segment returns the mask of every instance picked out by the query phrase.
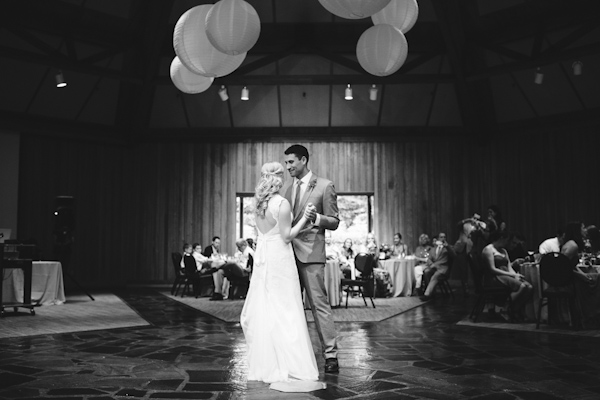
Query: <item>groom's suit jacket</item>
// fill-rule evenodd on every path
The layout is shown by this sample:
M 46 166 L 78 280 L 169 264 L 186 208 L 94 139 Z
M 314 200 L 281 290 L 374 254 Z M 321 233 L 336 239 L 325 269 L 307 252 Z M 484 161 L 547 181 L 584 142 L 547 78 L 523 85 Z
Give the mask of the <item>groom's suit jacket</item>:
M 320 223 L 319 227 L 308 222 L 292 242 L 293 247 L 296 258 L 301 262 L 306 264 L 315 263 L 325 263 L 326 259 L 325 248 L 325 229 L 333 230 L 337 229 L 339 222 L 339 213 L 337 203 L 337 196 L 334 185 L 331 181 L 317 176 L 313 173 L 311 179 L 297 209 L 297 214 L 293 215 L 292 226 L 296 224 L 302 216 L 305 208 L 308 203 L 312 203 L 316 208 L 316 212 L 320 215 Z M 295 179 L 293 179 L 285 184 L 281 190 L 282 195 L 292 204 L 292 189 Z

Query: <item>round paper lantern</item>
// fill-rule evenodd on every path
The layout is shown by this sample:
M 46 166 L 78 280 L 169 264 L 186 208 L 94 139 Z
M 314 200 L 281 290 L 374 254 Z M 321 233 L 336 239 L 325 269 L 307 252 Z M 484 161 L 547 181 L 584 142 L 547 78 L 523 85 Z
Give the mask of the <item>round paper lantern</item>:
M 380 24 L 373 26 L 365 31 L 358 40 L 356 52 L 358 60 L 361 66 L 369 73 L 376 76 L 386 76 L 394 73 L 401 67 L 407 58 L 408 50 L 408 44 L 405 37 L 401 31 L 388 24 Z
M 372 15 L 372 20 L 375 25 L 380 24 L 388 24 L 393 26 L 405 34 L 413 27 L 417 20 L 419 11 L 417 1 L 415 0 L 391 0 L 389 4 L 380 11 Z
M 258 39 L 260 34 L 260 20 L 256 11 L 250 4 L 243 0 L 222 0 L 213 5 L 206 18 L 206 34 L 208 39 L 215 48 L 224 53 L 231 55 L 235 55 L 247 52 L 254 46 Z
M 323 7 L 336 16 L 347 19 L 357 19 L 366 18 L 381 10 L 390 3 L 390 0 L 368 0 L 370 1 L 362 0 L 319 0 L 319 1 Z
M 208 77 L 221 77 L 229 74 L 239 67 L 246 57 L 246 53 L 232 56 L 221 52 L 212 45 L 206 36 L 205 25 L 206 17 L 213 5 L 208 4 L 194 7 L 185 12 L 178 20 L 174 30 L 173 41 L 175 52 L 183 64 L 192 72 Z
M 181 63 L 180 59 L 176 56 L 173 60 L 170 67 L 170 76 L 175 86 L 182 92 L 190 94 L 195 94 L 203 92 L 209 88 L 214 80 L 214 78 L 195 74 L 188 69 Z

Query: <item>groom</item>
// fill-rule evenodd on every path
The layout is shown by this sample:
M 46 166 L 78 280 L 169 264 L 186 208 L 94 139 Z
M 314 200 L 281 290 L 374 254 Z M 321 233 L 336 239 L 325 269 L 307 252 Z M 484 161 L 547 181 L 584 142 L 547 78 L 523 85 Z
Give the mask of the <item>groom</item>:
M 309 222 L 292 242 L 301 283 L 306 292 L 324 354 L 325 362 L 325 373 L 338 372 L 336 332 L 331 309 L 326 293 L 324 279 L 324 271 L 326 259 L 324 233 L 326 229 L 331 230 L 337 229 L 339 222 L 337 196 L 333 183 L 312 173 L 307 167 L 309 156 L 308 150 L 304 146 L 296 144 L 288 148 L 285 152 L 285 166 L 293 179 L 284 186 L 281 192 L 293 207 L 293 218 L 292 225 L 295 225 L 302 216 L 307 205 L 312 204 L 309 208 Z

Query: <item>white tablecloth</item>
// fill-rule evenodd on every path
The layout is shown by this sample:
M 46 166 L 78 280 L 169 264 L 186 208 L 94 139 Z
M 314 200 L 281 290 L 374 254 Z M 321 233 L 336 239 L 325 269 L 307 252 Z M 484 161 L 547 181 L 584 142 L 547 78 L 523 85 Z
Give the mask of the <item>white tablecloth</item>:
M 62 267 L 60 262 L 52 261 L 34 261 L 32 264 L 32 281 L 31 302 L 35 305 L 45 305 L 62 304 L 65 300 Z M 3 291 L 3 302 L 5 306 L 15 303 L 22 303 L 24 294 L 24 275 L 22 269 L 10 268 L 4 268 Z
M 339 306 L 341 294 L 340 290 L 342 274 L 339 265 L 339 261 L 335 260 L 330 260 L 325 263 L 324 280 L 329 302 L 332 307 Z
M 414 268 L 416 264 L 416 259 L 389 259 L 387 260 L 380 260 L 379 263 L 383 269 L 385 269 L 390 275 L 393 284 L 392 293 L 392 297 L 405 296 L 411 296 L 415 278 L 414 272 Z

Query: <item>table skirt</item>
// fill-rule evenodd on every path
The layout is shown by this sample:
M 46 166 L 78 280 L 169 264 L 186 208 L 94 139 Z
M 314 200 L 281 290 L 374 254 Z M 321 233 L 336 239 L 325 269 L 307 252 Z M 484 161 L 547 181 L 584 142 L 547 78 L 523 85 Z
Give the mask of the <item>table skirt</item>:
M 65 302 L 64 286 L 62 268 L 61 263 L 53 261 L 34 261 L 32 264 L 32 281 L 31 302 L 35 305 L 48 305 L 61 304 Z M 22 303 L 24 295 L 24 275 L 22 269 L 12 268 L 4 268 L 3 291 L 3 302 L 6 307 L 14 303 Z

